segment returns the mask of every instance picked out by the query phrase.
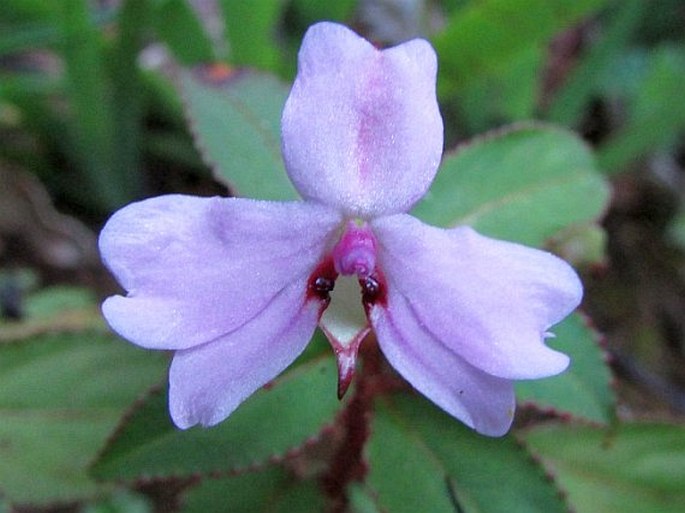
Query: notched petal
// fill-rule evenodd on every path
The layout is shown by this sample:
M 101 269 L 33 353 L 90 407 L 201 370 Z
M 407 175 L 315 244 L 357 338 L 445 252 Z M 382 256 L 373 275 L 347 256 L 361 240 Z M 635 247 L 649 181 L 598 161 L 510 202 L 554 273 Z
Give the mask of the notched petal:
M 284 109 L 282 120 L 282 144 L 284 159 L 291 180 L 303 196 L 343 210 L 347 215 L 366 218 L 406 211 L 423 196 L 433 179 L 441 158 L 443 141 L 443 128 L 435 93 L 437 61 L 434 51 L 426 41 L 415 40 L 387 50 L 379 50 L 347 28 L 333 23 L 319 23 L 308 30 L 300 50 L 298 74 Z

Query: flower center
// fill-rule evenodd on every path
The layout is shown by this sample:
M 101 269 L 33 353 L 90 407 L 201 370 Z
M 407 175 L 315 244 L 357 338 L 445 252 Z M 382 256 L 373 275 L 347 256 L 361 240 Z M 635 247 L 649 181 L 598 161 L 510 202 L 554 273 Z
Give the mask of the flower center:
M 368 318 L 370 308 L 379 302 L 385 303 L 385 282 L 382 272 L 376 268 L 376 240 L 370 228 L 366 223 L 349 220 L 346 225 L 343 233 L 331 252 L 317 267 L 310 277 L 308 284 L 308 295 L 322 301 L 323 305 L 320 326 L 331 344 L 337 358 L 339 378 L 338 393 L 341 398 L 353 378 L 357 353 L 362 341 L 371 329 Z
M 361 303 L 368 314 L 369 308 L 378 302 L 384 303 L 386 299 L 386 288 L 384 276 L 381 270 L 376 267 L 376 240 L 372 232 L 366 224 L 351 220 L 347 224 L 341 237 L 329 255 L 321 262 L 310 276 L 308 284 L 308 296 L 317 298 L 325 303 L 324 308 L 328 307 L 338 278 L 343 276 L 347 282 L 348 277 L 356 276 L 358 284 L 361 290 Z M 349 295 L 349 290 L 344 294 Z
M 348 223 L 342 236 L 332 251 L 332 256 L 335 268 L 338 273 L 344 275 L 351 275 L 355 274 L 361 279 L 367 277 L 374 271 L 376 263 L 376 243 L 375 238 L 368 225 L 364 224 L 361 225 L 351 219 Z

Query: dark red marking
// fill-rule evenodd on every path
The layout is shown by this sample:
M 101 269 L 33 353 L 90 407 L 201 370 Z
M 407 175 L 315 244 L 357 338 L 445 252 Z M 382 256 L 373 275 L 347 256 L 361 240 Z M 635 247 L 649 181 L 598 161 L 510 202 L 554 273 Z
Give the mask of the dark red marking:
M 368 316 L 369 310 L 373 305 L 387 306 L 387 283 L 381 270 L 377 266 L 373 273 L 368 276 L 359 279 L 359 283 L 362 291 L 362 302 Z
M 328 257 L 320 263 L 309 277 L 307 289 L 307 300 L 314 299 L 325 302 L 327 304 L 330 300 L 330 292 L 334 289 L 335 281 L 338 276 L 334 266 L 332 257 Z

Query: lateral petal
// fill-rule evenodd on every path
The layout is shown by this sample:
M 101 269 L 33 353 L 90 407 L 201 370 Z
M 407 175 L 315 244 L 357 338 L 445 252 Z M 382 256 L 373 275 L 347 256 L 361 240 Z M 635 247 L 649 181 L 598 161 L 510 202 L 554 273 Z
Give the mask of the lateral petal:
M 103 312 L 111 327 L 125 338 L 140 346 L 158 349 L 182 349 L 205 343 L 238 329 L 257 315 L 288 285 L 306 277 L 320 259 L 330 243 L 328 239 L 340 221 L 338 214 L 324 207 L 308 203 L 277 203 L 231 198 L 202 198 L 179 195 L 169 195 L 134 203 L 115 213 L 101 232 L 99 242 L 102 259 L 129 294 L 125 297 L 112 295 L 103 305 Z
M 561 320 L 578 306 L 582 296 L 582 286 L 577 275 L 567 263 L 550 253 L 516 244 L 484 237 L 467 227 L 444 229 L 429 226 L 408 215 L 398 215 L 372 221 L 372 227 L 377 238 L 379 263 L 388 281 L 388 288 L 401 294 L 420 323 L 434 337 L 470 364 L 494 376 L 509 379 L 528 379 L 546 377 L 563 371 L 568 366 L 568 357 L 544 345 L 550 327 Z
M 437 59 L 429 43 L 417 39 L 382 52 L 342 25 L 325 22 L 312 26 L 305 35 L 299 55 L 298 73 L 282 115 L 282 146 L 285 164 L 290 177 L 301 195 L 341 209 L 349 216 L 365 218 L 407 211 L 426 192 L 440 163 L 443 144 L 443 128 L 435 93 Z
M 316 300 L 305 301 L 306 279 L 295 282 L 282 291 L 254 318 L 240 328 L 207 344 L 176 352 L 169 371 L 169 408 L 174 423 L 183 430 L 198 423 L 204 426 L 212 426 L 224 420 L 252 393 L 282 372 L 303 351 L 310 339 L 316 326 L 322 305 Z
M 416 317 L 409 303 L 401 294 L 389 289 L 387 307 L 377 306 L 371 308 L 370 316 L 380 347 L 391 365 L 416 389 L 448 413 L 482 434 L 490 436 L 501 436 L 507 432 L 513 420 L 515 401 L 512 381 L 494 377 L 471 365 L 431 334 Z

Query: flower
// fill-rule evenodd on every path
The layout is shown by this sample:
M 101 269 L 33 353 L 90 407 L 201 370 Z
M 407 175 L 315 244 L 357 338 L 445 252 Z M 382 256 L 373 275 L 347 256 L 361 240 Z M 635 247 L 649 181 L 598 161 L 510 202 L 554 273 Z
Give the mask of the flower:
M 113 214 L 98 239 L 103 260 L 128 293 L 110 297 L 103 304 L 103 314 L 115 332 L 141 347 L 175 351 L 169 373 L 169 406 L 173 421 L 181 428 L 213 425 L 228 417 L 243 400 L 283 371 L 304 349 L 318 324 L 328 337 L 338 359 L 340 395 L 349 385 L 359 344 L 372 329 L 388 362 L 416 389 L 440 407 L 484 435 L 502 436 L 511 425 L 515 403 L 512 380 L 547 377 L 565 370 L 570 359 L 544 345 L 550 327 L 570 313 L 580 302 L 583 287 L 570 265 L 549 253 L 482 236 L 467 226 L 445 229 L 429 226 L 406 213 L 426 193 L 441 160 L 443 127 L 435 96 L 436 56 L 427 41 L 415 40 L 381 51 L 340 24 L 320 23 L 308 29 L 300 51 L 298 73 L 282 116 L 282 149 L 287 172 L 304 201 L 281 202 L 167 195 L 134 203 Z

